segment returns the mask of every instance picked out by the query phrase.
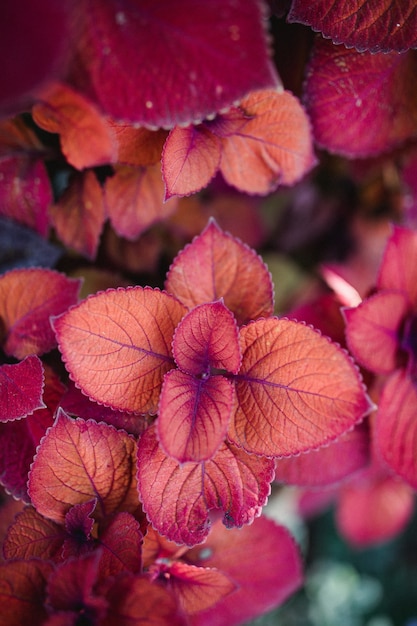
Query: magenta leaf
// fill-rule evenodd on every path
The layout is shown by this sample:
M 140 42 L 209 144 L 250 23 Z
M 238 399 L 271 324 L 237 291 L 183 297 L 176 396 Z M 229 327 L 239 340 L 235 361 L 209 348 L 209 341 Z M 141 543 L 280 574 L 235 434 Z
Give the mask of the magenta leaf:
M 19 363 L 8 365 L 9 364 L 0 365 L 0 422 L 6 422 L 17 419 L 20 419 L 32 413 L 37 409 L 46 407 L 42 399 L 44 385 L 43 366 L 41 360 L 36 356 L 29 356 Z
M 329 151 L 349 157 L 365 157 L 378 155 L 396 147 L 417 134 L 417 99 L 414 93 L 410 93 L 408 86 L 416 71 L 417 57 L 412 53 L 399 54 L 394 52 L 385 54 L 360 53 L 318 38 L 309 63 L 304 95 L 304 101 L 313 126 L 314 137 L 318 145 Z
M 8 626 L 22 626 L 22 624 L 31 624 L 31 626 L 44 626 L 47 615 L 44 603 L 46 584 L 52 569 L 52 565 L 46 561 L 38 559 L 30 559 L 28 560 L 16 560 L 0 564 L 0 611 L 2 622 Z
M 107 577 L 114 576 L 123 571 L 128 571 L 134 573 L 140 573 L 141 567 L 141 548 L 143 537 L 139 523 L 132 515 L 126 512 L 122 512 L 115 515 L 100 536 L 98 542 L 101 548 L 100 569 L 99 573 L 100 579 L 104 581 Z
M 50 317 L 62 313 L 77 301 L 80 284 L 80 280 L 67 278 L 65 275 L 49 269 L 31 268 L 13 270 L 0 277 L 0 318 L 4 324 L 5 338 L 4 349 L 6 353 L 20 359 L 30 354 L 43 354 L 56 346 L 56 340 L 50 324 Z
M 231 382 L 222 376 L 210 376 L 206 378 L 197 378 L 176 369 L 166 374 L 162 388 L 159 406 L 159 416 L 157 422 L 157 432 L 160 443 L 166 454 L 182 463 L 189 461 L 199 462 L 211 459 L 220 447 L 225 438 L 229 423 L 233 404 L 234 390 Z
M 186 311 L 185 307 L 173 297 L 156 289 L 137 287 L 113 289 L 91 296 L 54 321 L 54 326 L 63 358 L 72 378 L 82 391 L 94 400 L 120 410 L 138 412 L 156 411 L 164 374 L 174 366 L 171 350 L 171 344 L 174 331 Z
M 377 283 L 378 289 L 391 290 L 401 290 L 408 298 L 411 305 L 415 306 L 417 302 L 417 232 L 397 225 L 395 225 L 392 233 L 387 242 L 380 268 Z
M 138 480 L 139 494 L 145 511 L 152 524 L 161 534 L 178 543 L 193 545 L 200 543 L 207 537 L 210 526 L 210 512 L 218 510 L 223 511 L 223 523 L 229 528 L 238 527 L 251 522 L 260 514 L 270 492 L 270 483 L 274 475 L 274 464 L 272 460 L 247 454 L 242 450 L 223 444 L 213 459 L 200 463 L 191 462 L 181 465 L 176 461 L 166 456 L 158 443 L 154 427 L 150 427 L 140 438 L 138 450 Z
M 94 524 L 94 519 L 92 516 L 97 505 L 97 499 L 93 499 L 89 501 L 74 505 L 67 513 L 65 517 L 65 528 L 68 535 L 64 543 L 62 550 L 64 560 L 70 556 L 77 556 L 94 548 L 94 542 L 91 537 Z
M 372 52 L 386 52 L 390 51 L 403 52 L 417 46 L 417 14 L 415 0 L 353 0 L 298 0 L 293 0 L 290 11 L 287 18 L 289 22 L 300 22 L 310 26 L 316 31 L 320 31 L 326 37 L 331 38 L 334 43 L 343 44 L 347 47 L 354 47 L 360 51 L 368 50 Z
M 36 449 L 36 445 L 31 434 L 27 418 L 22 420 L 5 423 L 0 423 L 0 482 L 6 489 L 11 494 L 16 498 L 28 503 L 30 502 L 27 492 L 27 486 L 28 474 Z
M 288 456 L 316 448 L 335 439 L 358 423 L 371 408 L 358 371 L 352 360 L 345 351 L 315 330 L 301 323 L 285 319 L 270 318 L 265 320 L 257 320 L 242 328 L 240 332 L 242 356 L 242 366 L 236 378 L 237 407 L 229 430 L 229 440 L 251 453 L 273 456 Z
M 264 27 L 263 5 L 257 0 L 249 0 L 237 10 L 233 0 L 216 0 L 196 6 L 193 0 L 180 0 L 176 2 L 145 0 L 135 5 L 125 0 L 102 3 L 98 0 L 90 0 L 80 6 L 79 25 L 83 31 L 81 49 L 91 85 L 91 94 L 102 107 L 105 112 L 116 119 L 135 122 L 143 126 L 171 128 L 175 125 L 197 122 L 233 104 L 252 90 L 275 86 L 280 82 L 270 60 Z

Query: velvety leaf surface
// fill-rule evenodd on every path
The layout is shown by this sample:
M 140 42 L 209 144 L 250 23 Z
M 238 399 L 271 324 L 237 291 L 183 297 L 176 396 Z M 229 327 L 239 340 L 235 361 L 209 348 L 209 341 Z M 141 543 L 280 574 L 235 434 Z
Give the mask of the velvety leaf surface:
M 164 203 L 164 187 L 161 175 L 160 162 L 146 167 L 137 167 L 121 166 L 117 167 L 114 176 L 107 178 L 105 185 L 105 196 L 108 215 L 115 230 L 119 235 L 133 241 L 137 239 L 141 234 L 153 224 L 168 217 L 175 211 L 177 204 L 176 198 Z
M 310 487 L 324 486 L 338 482 L 353 473 L 365 467 L 370 462 L 370 446 L 368 429 L 361 423 L 353 429 L 349 431 L 334 442 L 322 448 L 299 455 L 276 460 L 276 469 L 275 480 L 280 483 Z
M 400 346 L 400 329 L 402 321 L 409 310 L 409 302 L 407 296 L 402 292 L 384 290 L 373 295 L 365 300 L 357 307 L 343 310 L 346 321 L 346 337 L 349 349 L 357 360 L 361 364 L 371 371 L 380 374 L 386 374 L 394 370 L 401 364 L 399 352 Z
M 32 413 L 37 409 L 45 407 L 42 397 L 44 384 L 42 363 L 38 357 L 34 356 L 29 356 L 19 363 L 8 365 L 9 364 L 0 365 L 0 421 L 3 422 L 22 418 Z
M 311 169 L 315 163 L 309 119 L 298 99 L 289 92 L 268 90 L 253 92 L 242 101 L 239 108 L 247 119 L 246 123 L 238 132 L 229 135 L 224 139 L 221 157 L 220 170 L 227 182 L 242 191 L 249 193 L 268 194 L 279 185 L 292 185 Z
M 380 472 L 368 471 L 350 483 L 344 486 L 339 495 L 336 513 L 336 521 L 339 531 L 347 541 L 356 547 L 362 548 L 388 541 L 400 533 L 410 519 L 414 509 L 414 494 L 411 488 L 397 477 Z
M 31 268 L 13 270 L 0 277 L 0 318 L 3 322 L 5 334 L 3 348 L 7 354 L 22 359 L 28 355 L 35 353 L 39 355 L 52 349 L 57 344 L 49 320 L 51 316 L 60 314 L 77 301 L 80 281 L 68 278 L 64 275 L 52 270 L 46 269 Z
M 164 130 L 151 131 L 143 127 L 138 127 L 127 124 L 120 124 L 111 120 L 108 122 L 111 126 L 115 134 L 118 148 L 118 153 L 117 162 L 121 164 L 140 167 L 154 164 L 161 160 L 162 149 L 168 134 L 168 132 Z
M 411 304 L 414 308 L 417 306 L 417 232 L 399 226 L 395 226 L 386 246 L 381 264 L 377 281 L 377 286 L 381 289 L 393 289 L 403 291 L 408 297 Z
M 147 0 L 138 5 L 125 1 L 103 3 L 98 0 L 87 0 L 79 3 L 80 25 L 83 31 L 80 49 L 90 76 L 91 90 L 105 112 L 116 119 L 136 122 L 143 126 L 171 128 L 175 125 L 196 122 L 232 104 L 251 90 L 275 86 L 278 80 L 269 56 L 264 29 L 262 5 L 256 0 L 249 0 L 237 11 L 233 0 L 216 0 L 196 6 L 193 0 L 180 0 L 175 3 Z
M 22 559 L 27 560 L 31 558 L 36 557 L 46 560 L 51 560 L 55 558 L 61 548 L 66 536 L 63 527 L 48 519 L 39 514 L 33 507 L 26 507 L 23 511 L 18 514 L 9 529 L 3 544 L 3 552 L 6 559 Z
M 0 423 L 0 482 L 6 489 L 8 493 L 12 494 L 15 498 L 20 499 L 27 503 L 31 502 L 27 493 L 27 486 L 28 472 L 34 456 L 36 448 L 34 441 L 28 426 L 28 419 L 26 419 L 4 423 Z
M 188 623 L 179 608 L 175 596 L 162 586 L 152 583 L 146 576 L 126 575 L 118 577 L 106 596 L 109 605 L 107 618 L 101 622 L 99 626 L 132 626 L 138 624 L 145 626 L 187 626 Z
M 99 538 L 99 544 L 102 550 L 100 561 L 100 579 L 104 581 L 106 577 L 115 576 L 120 572 L 125 571 L 129 571 L 133 573 L 139 573 L 141 568 L 141 546 L 143 538 L 139 523 L 133 516 L 126 512 L 121 512 L 116 515 Z
M 138 484 L 141 501 L 151 523 L 161 534 L 178 543 L 193 545 L 200 543 L 206 538 L 210 527 L 210 511 L 219 510 L 224 513 L 223 522 L 228 528 L 238 527 L 251 522 L 259 515 L 270 491 L 270 483 L 274 474 L 274 464 L 272 460 L 245 454 L 242 450 L 223 444 L 213 459 L 202 463 L 187 463 L 182 465 L 166 456 L 158 444 L 154 427 L 150 427 L 139 440 L 138 455 Z
M 43 603 L 47 578 L 53 569 L 50 563 L 36 559 L 26 560 L 17 560 L 0 565 L 0 612 L 3 623 L 8 626 L 22 626 L 22 624 L 30 624 L 34 626 L 42 626 L 47 616 Z
M 117 155 L 117 145 L 111 127 L 107 124 L 105 119 L 91 102 L 65 84 L 55 83 L 42 93 L 41 101 L 34 106 L 32 112 L 34 121 L 44 130 L 60 134 L 61 149 L 68 162 L 77 169 L 81 170 L 88 167 L 94 167 L 116 161 Z
M 212 219 L 205 230 L 180 252 L 174 260 L 167 275 L 165 286 L 168 292 L 174 294 L 185 306 L 192 308 L 197 305 L 218 300 L 223 297 L 225 306 L 233 312 L 239 325 L 261 316 L 267 317 L 273 313 L 273 288 L 270 274 L 266 266 L 258 255 L 239 240 L 221 230 Z
M 210 132 L 204 125 L 192 125 L 185 128 L 179 126 L 172 129 L 165 143 L 162 158 L 162 170 L 165 187 L 165 197 L 190 195 L 204 188 L 214 176 L 219 167 L 222 149 L 222 143 L 219 137 Z
M 186 373 L 197 376 L 210 374 L 211 368 L 229 371 L 236 374 L 239 369 L 241 361 L 238 336 L 238 330 L 234 316 L 221 300 L 216 302 L 199 305 L 187 313 L 176 329 L 173 341 L 173 354 L 178 367 Z
M 411 379 L 407 376 L 403 370 L 399 370 L 390 376 L 384 387 L 378 407 L 376 426 L 376 437 L 383 457 L 390 467 L 415 489 L 417 485 L 417 461 L 416 446 L 417 436 L 416 432 L 417 424 L 417 388 Z
M 236 380 L 237 407 L 229 430 L 230 440 L 249 452 L 274 456 L 287 456 L 316 448 L 333 440 L 354 426 L 370 408 L 359 374 L 352 361 L 342 349 L 318 332 L 301 323 L 285 319 L 270 318 L 266 320 L 258 320 L 241 329 L 242 366 Z
M 363 157 L 374 156 L 392 149 L 408 139 L 416 136 L 417 120 L 417 101 L 415 93 L 409 89 L 416 71 L 417 57 L 414 50 L 405 54 L 389 53 L 372 54 L 368 52 L 360 53 L 318 38 L 309 63 L 305 88 L 304 101 L 313 126 L 314 137 L 318 145 L 330 151 L 349 157 Z
M 49 429 L 39 447 L 30 472 L 28 487 L 31 501 L 39 513 L 59 523 L 63 522 L 66 514 L 72 506 L 97 498 L 98 502 L 94 517 L 99 519 L 120 510 L 134 510 L 137 506 L 137 495 L 135 499 L 135 440 L 122 431 L 118 431 L 107 424 L 68 418 L 61 410 L 53 427 Z
M 59 238 L 65 245 L 91 260 L 95 258 L 106 215 L 103 191 L 93 171 L 89 170 L 72 177 L 68 187 L 55 204 L 50 207 L 51 221 Z
M 177 561 L 173 563 L 169 570 L 169 586 L 179 600 L 180 604 L 185 611 L 189 616 L 212 607 L 235 590 L 236 586 L 230 578 L 222 572 L 212 568 L 200 567 Z
M 216 568 L 229 576 L 238 586 L 237 590 L 224 598 L 220 602 L 210 609 L 192 616 L 190 621 L 193 626 L 210 626 L 214 623 L 218 626 L 237 626 L 242 623 L 255 618 L 283 603 L 302 583 L 302 564 L 297 545 L 286 528 L 265 517 L 261 516 L 250 525 L 239 529 L 227 529 L 218 521 L 213 524 L 211 531 L 204 545 L 194 548 L 185 555 L 187 561 L 205 567 Z
M 393 50 L 401 52 L 417 46 L 417 6 L 415 0 L 353 0 L 293 0 L 291 8 L 287 18 L 289 22 L 300 22 L 310 26 L 316 31 L 320 31 L 326 37 L 330 37 L 335 44 L 341 43 L 348 47 L 355 47 L 358 51 L 368 50 L 372 52 L 387 52 Z
M 224 441 L 227 431 L 233 405 L 233 387 L 231 382 L 221 376 L 210 376 L 206 378 L 197 378 L 176 369 L 166 374 L 162 388 L 159 406 L 157 425 L 158 438 L 162 447 L 166 454 L 181 463 L 189 461 L 199 462 L 211 459 Z
M 120 410 L 140 412 L 156 411 L 164 374 L 175 365 L 171 353 L 171 343 L 175 328 L 187 310 L 184 306 L 167 294 L 150 288 L 133 287 L 125 289 L 110 290 L 91 296 L 59 318 L 54 323 L 61 353 L 72 378 L 81 389 L 94 400 Z

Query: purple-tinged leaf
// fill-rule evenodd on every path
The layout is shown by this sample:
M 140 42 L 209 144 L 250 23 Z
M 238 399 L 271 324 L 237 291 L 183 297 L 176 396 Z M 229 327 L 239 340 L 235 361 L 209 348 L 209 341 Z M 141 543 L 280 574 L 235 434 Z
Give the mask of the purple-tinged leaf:
M 209 533 L 211 512 L 223 511 L 223 522 L 228 528 L 239 527 L 252 522 L 260 513 L 270 493 L 270 484 L 274 475 L 274 460 L 250 455 L 229 445 L 223 444 L 213 459 L 200 463 L 187 463 L 182 465 L 165 455 L 157 440 L 154 427 L 150 427 L 139 440 L 138 455 L 138 484 L 140 497 L 145 511 L 153 526 L 163 535 L 173 541 L 191 546 L 203 542 Z
M 287 18 L 289 22 L 300 22 L 322 33 L 324 37 L 330 38 L 335 44 L 343 44 L 348 48 L 353 47 L 360 51 L 368 50 L 373 53 L 390 51 L 403 52 L 411 48 L 417 47 L 417 8 L 415 0 L 353 0 L 298 0 L 293 0 L 290 11 Z
M 157 431 L 160 444 L 167 455 L 181 463 L 189 461 L 197 462 L 211 459 L 218 450 L 225 439 L 231 415 L 233 405 L 234 391 L 232 383 L 222 376 L 210 376 L 206 378 L 198 378 L 178 370 L 173 370 L 166 374 L 162 388 L 158 412 Z
M 50 317 L 62 313 L 77 301 L 80 284 L 79 280 L 68 278 L 63 274 L 47 269 L 30 268 L 13 270 L 0 277 L 0 318 L 3 322 L 5 335 L 3 348 L 7 354 L 20 359 L 34 353 L 40 355 L 54 348 L 56 344 L 55 336 L 50 324 Z
M 174 3 L 164 0 L 144 0 L 140 3 L 110 0 L 104 4 L 98 0 L 89 0 L 79 4 L 78 11 L 80 34 L 78 35 L 82 61 L 86 65 L 91 94 L 107 114 L 119 120 L 131 121 L 150 128 L 171 128 L 177 124 L 195 123 L 233 104 L 252 90 L 277 86 L 279 80 L 271 62 L 264 29 L 263 5 L 257 0 L 248 0 L 237 10 L 233 0 L 214 0 L 196 5 L 193 0 L 178 0 Z M 76 81 L 77 68 L 73 68 Z
M 242 365 L 236 379 L 236 408 L 229 431 L 230 440 L 250 453 L 272 456 L 287 456 L 315 449 L 335 439 L 358 423 L 371 408 L 358 371 L 352 360 L 345 351 L 315 330 L 301 323 L 285 319 L 271 318 L 252 322 L 240 330 Z
M 92 500 L 77 504 L 70 508 L 65 517 L 65 527 L 67 536 L 63 546 L 62 554 L 64 561 L 71 556 L 79 556 L 84 553 L 90 551 L 94 546 L 94 541 L 91 536 L 94 525 L 94 521 L 93 514 L 97 505 L 97 498 Z
M 392 149 L 417 135 L 417 96 L 409 89 L 416 72 L 417 56 L 414 51 L 403 54 L 394 53 L 374 54 L 347 49 L 343 46 L 336 46 L 328 41 L 317 38 L 309 64 L 305 86 L 304 101 L 313 126 L 315 140 L 319 146 L 329 151 L 349 157 L 359 158 L 375 156 Z
M 47 579 L 53 570 L 52 565 L 46 561 L 35 559 L 15 560 L 0 565 L 0 613 L 2 622 L 8 626 L 21 626 L 28 623 L 32 626 L 43 626 L 47 617 L 47 613 L 44 607 L 45 592 Z
M 234 314 L 239 325 L 261 316 L 267 317 L 273 313 L 273 287 L 269 271 L 259 256 L 238 239 L 222 231 L 212 219 L 205 230 L 180 252 L 171 265 L 165 284 L 167 291 L 177 297 L 185 306 L 192 308 L 200 304 L 211 302 L 223 298 L 225 306 Z
M 107 577 L 114 576 L 123 571 L 128 571 L 134 573 L 140 573 L 141 569 L 141 548 L 143 537 L 139 523 L 133 516 L 126 512 L 120 512 L 113 518 L 100 536 L 98 542 L 101 548 L 101 553 L 99 573 L 99 578 L 104 581 Z
M 387 290 L 400 290 L 407 295 L 410 303 L 413 308 L 417 308 L 417 231 L 415 231 L 398 226 L 395 226 L 392 233 L 387 242 L 380 268 L 377 280 L 377 288 Z
M 16 516 L 8 531 L 3 544 L 3 551 L 5 559 L 22 559 L 27 560 L 31 558 L 36 557 L 46 560 L 53 560 L 57 557 L 66 537 L 63 527 L 48 519 L 39 514 L 33 507 L 28 506 Z
M 70 418 L 60 409 L 55 424 L 47 432 L 40 444 L 29 475 L 28 489 L 31 500 L 38 512 L 59 523 L 63 523 L 66 515 L 72 506 L 97 499 L 97 506 L 93 516 L 98 520 L 121 510 L 133 511 L 138 507 L 135 480 L 135 460 L 136 446 L 133 437 L 106 424 Z
M 37 356 L 28 356 L 22 361 L 15 364 L 9 364 L 0 365 L 0 422 L 6 422 L 22 418 L 45 406 L 42 398 L 44 385 L 43 364 Z
M 171 344 L 174 331 L 186 311 L 185 307 L 173 297 L 156 289 L 137 287 L 113 289 L 91 296 L 54 321 L 54 326 L 63 358 L 73 380 L 84 392 L 94 400 L 120 410 L 138 412 L 156 411 L 164 374 L 174 366 L 171 350 Z
M 173 353 L 177 366 L 186 373 L 196 376 L 206 376 L 210 374 L 211 369 L 224 370 L 236 374 L 240 368 L 241 358 L 239 346 L 238 330 L 233 313 L 220 301 L 197 306 L 184 316 L 175 332 L 173 342 Z
M 6 423 L 0 423 L 0 483 L 5 487 L 6 491 L 18 499 L 22 500 L 26 503 L 31 503 L 27 493 L 27 487 L 28 473 L 36 450 L 36 446 L 29 428 L 28 421 L 29 417 L 25 419 Z

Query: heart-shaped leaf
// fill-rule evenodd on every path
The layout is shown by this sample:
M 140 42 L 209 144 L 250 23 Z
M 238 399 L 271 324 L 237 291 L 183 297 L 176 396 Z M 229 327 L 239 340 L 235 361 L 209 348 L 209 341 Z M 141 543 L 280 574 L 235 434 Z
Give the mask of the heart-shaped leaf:
M 234 390 L 231 382 L 221 376 L 210 376 L 206 378 L 198 378 L 174 369 L 166 374 L 162 388 L 159 407 L 159 416 L 157 422 L 157 432 L 160 443 L 166 454 L 182 463 L 189 461 L 199 462 L 211 459 L 224 441 L 227 431 L 233 405 Z
M 223 299 L 227 308 L 233 312 L 239 325 L 243 324 L 258 317 L 271 315 L 273 311 L 273 288 L 270 274 L 266 266 L 257 254 L 236 238 L 222 231 L 213 219 L 211 220 L 205 230 L 180 252 L 170 267 L 165 284 L 167 291 L 175 295 L 185 306 L 192 308 L 197 305 Z
M 5 338 L 3 347 L 6 353 L 19 359 L 34 353 L 40 355 L 50 350 L 56 346 L 56 340 L 50 324 L 50 317 L 62 313 L 77 301 L 81 281 L 68 278 L 64 275 L 52 270 L 46 269 L 31 268 L 13 270 L 0 277 L 0 318 L 4 324 Z
M 138 450 L 138 487 L 144 510 L 152 524 L 161 534 L 167 536 L 170 540 L 189 545 L 200 543 L 207 537 L 210 526 L 210 511 L 223 511 L 223 523 L 229 528 L 238 527 L 251 522 L 259 515 L 268 497 L 270 490 L 270 483 L 274 475 L 274 460 L 251 455 L 224 443 L 212 460 L 200 463 L 189 462 L 182 465 L 165 455 L 158 442 L 154 427 L 150 427 L 140 438 Z
M 19 363 L 10 365 L 6 364 L 0 366 L 0 423 L 22 418 L 32 413 L 37 409 L 45 407 L 42 397 L 44 384 L 42 363 L 38 357 L 34 356 L 29 356 Z
M 138 287 L 113 289 L 91 296 L 54 321 L 54 326 L 63 358 L 72 378 L 81 389 L 94 400 L 120 410 L 139 412 L 156 411 L 164 374 L 174 366 L 171 350 L 172 338 L 176 327 L 186 311 L 185 307 L 173 297 L 156 289 Z
M 97 498 L 97 507 L 94 514 L 95 518 L 99 519 L 121 510 L 135 510 L 137 503 L 135 480 L 135 441 L 131 436 L 106 424 L 69 418 L 60 409 L 55 424 L 47 432 L 39 447 L 30 472 L 28 486 L 31 501 L 39 513 L 59 523 L 63 523 L 67 513 L 72 506 Z
M 343 43 L 348 48 L 353 46 L 360 51 L 368 50 L 372 52 L 387 52 L 393 50 L 400 52 L 417 47 L 417 14 L 415 0 L 349 0 L 293 0 L 290 11 L 287 18 L 289 22 L 299 22 L 311 26 L 313 30 L 322 32 L 324 36 L 332 39 L 335 44 Z
M 399 54 L 394 52 L 374 54 L 367 52 L 360 53 L 318 38 L 310 58 L 305 86 L 304 101 L 313 126 L 314 136 L 317 144 L 327 150 L 353 158 L 374 156 L 390 150 L 417 135 L 417 96 L 408 89 L 416 72 L 417 58 L 414 52 Z
M 301 323 L 286 319 L 270 318 L 265 320 L 257 320 L 242 328 L 240 334 L 242 357 L 242 365 L 236 379 L 236 390 L 237 404 L 229 431 L 230 440 L 250 453 L 272 456 L 288 456 L 316 448 L 335 439 L 358 423 L 371 408 L 357 369 L 345 351 L 315 330 Z
M 113 0 L 103 3 L 99 0 L 78 3 L 78 40 L 82 61 L 89 75 L 88 80 L 80 81 L 84 88 L 91 84 L 91 93 L 106 113 L 116 119 L 135 122 L 143 126 L 171 128 L 175 125 L 197 122 L 233 104 L 251 90 L 276 86 L 278 78 L 270 60 L 264 27 L 263 5 L 257 0 L 248 0 L 237 10 L 233 0 L 216 0 L 196 6 L 194 0 L 160 1 L 146 0 L 134 4 L 125 0 Z M 80 70 L 79 58 L 73 74 Z

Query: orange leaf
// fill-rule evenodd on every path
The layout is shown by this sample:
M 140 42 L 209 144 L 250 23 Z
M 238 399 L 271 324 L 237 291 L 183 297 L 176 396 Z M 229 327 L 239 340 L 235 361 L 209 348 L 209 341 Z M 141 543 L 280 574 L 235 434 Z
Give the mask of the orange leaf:
M 163 145 L 169 132 L 161 129 L 154 131 L 142 127 L 138 128 L 134 126 L 115 122 L 112 120 L 108 122 L 115 133 L 116 139 L 118 146 L 118 163 L 133 166 L 146 166 L 154 164 L 160 161 Z

